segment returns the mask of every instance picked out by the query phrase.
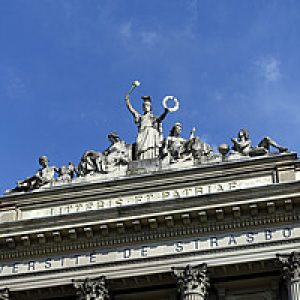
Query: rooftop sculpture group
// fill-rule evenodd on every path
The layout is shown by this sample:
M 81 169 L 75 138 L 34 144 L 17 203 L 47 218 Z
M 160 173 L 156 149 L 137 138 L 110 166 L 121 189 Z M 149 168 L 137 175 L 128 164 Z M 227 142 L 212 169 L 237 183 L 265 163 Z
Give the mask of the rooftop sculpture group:
M 42 187 L 48 187 L 75 182 L 83 182 L 80 180 L 95 177 L 101 180 L 101 176 L 109 176 L 113 177 L 134 174 L 134 170 L 133 166 L 135 162 L 152 164 L 158 161 L 159 170 L 171 168 L 179 168 L 191 166 L 197 164 L 222 162 L 226 159 L 227 161 L 253 157 L 258 156 L 269 155 L 271 146 L 279 150 L 279 153 L 288 152 L 288 148 L 280 146 L 272 139 L 268 137 L 263 138 L 257 146 L 252 146 L 248 130 L 242 128 L 238 134 L 238 138 L 232 138 L 233 145 L 231 153 L 229 146 L 225 144 L 220 145 L 219 150 L 222 156 L 216 153 L 207 143 L 203 143 L 199 137 L 195 136 L 195 128 L 193 128 L 188 139 L 186 139 L 180 136 L 182 129 L 181 123 L 175 123 L 171 129 L 168 137 L 164 139 L 162 127 L 162 122 L 169 113 L 176 111 L 179 107 L 179 102 L 174 96 L 166 96 L 163 101 L 164 111 L 159 117 L 153 115 L 152 110 L 151 96 L 143 96 L 143 114 L 139 114 L 133 107 L 129 98 L 130 94 L 136 87 L 140 85 L 139 81 L 134 81 L 129 91 L 125 96 L 126 105 L 133 116 L 138 128 L 137 140 L 135 144 L 127 144 L 120 138 L 116 132 L 112 132 L 107 136 L 111 144 L 104 152 L 98 152 L 93 150 L 89 150 L 84 153 L 77 167 L 75 167 L 71 161 L 68 166 L 63 166 L 59 168 L 53 166 L 49 166 L 49 159 L 45 156 L 40 156 L 39 161 L 42 168 L 38 170 L 36 174 L 21 181 L 16 181 L 17 185 L 14 189 L 5 191 L 7 194 L 18 192 L 26 192 L 38 189 Z M 170 108 L 166 105 L 169 100 L 174 100 L 174 107 Z

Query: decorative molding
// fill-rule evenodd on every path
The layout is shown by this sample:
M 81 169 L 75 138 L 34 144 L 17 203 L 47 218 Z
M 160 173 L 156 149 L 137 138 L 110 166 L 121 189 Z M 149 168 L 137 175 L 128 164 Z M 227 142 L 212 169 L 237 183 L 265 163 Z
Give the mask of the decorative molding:
M 99 265 L 90 265 L 88 266 L 84 266 L 76 267 L 68 269 L 64 269 L 45 271 L 37 273 L 30 273 L 22 274 L 18 275 L 18 278 L 26 277 L 27 278 L 36 278 L 40 276 L 52 274 L 70 274 L 70 276 L 74 276 L 74 273 L 79 272 L 82 274 L 82 272 L 91 271 L 93 270 L 99 273 Z M 172 259 L 174 260 L 179 259 L 186 261 L 186 259 L 193 260 L 193 261 L 197 260 L 201 257 L 207 255 L 214 255 L 223 253 L 224 254 L 232 252 L 232 248 L 225 248 L 223 249 L 215 249 L 211 250 L 203 251 L 199 254 L 198 252 L 177 254 L 172 255 L 168 256 L 167 260 Z M 100 267 L 105 268 L 111 268 L 130 265 L 131 266 L 140 265 L 140 258 L 135 260 L 118 262 L 113 262 L 105 263 Z M 274 258 L 264 261 L 259 261 L 250 263 L 252 265 L 251 270 L 261 270 L 271 266 L 273 259 L 275 265 L 275 261 L 276 260 Z M 217 267 L 219 266 L 209 267 L 215 275 L 216 270 L 220 270 L 218 272 L 220 276 L 227 275 L 230 269 L 234 267 L 233 274 L 237 274 L 237 271 L 235 267 L 236 263 L 235 265 L 223 266 Z M 253 250 L 258 249 L 262 250 L 270 247 L 270 243 L 265 243 L 263 244 L 254 245 L 246 246 L 237 246 L 236 249 L 237 251 L 248 250 Z M 162 265 L 162 264 L 166 259 L 166 257 L 154 257 L 150 258 L 144 258 L 144 262 L 149 263 Z M 300 237 L 299 239 L 286 241 L 286 243 L 291 245 L 292 248 L 294 243 L 300 244 Z M 245 266 L 250 265 L 249 262 L 245 263 L 241 262 L 239 265 L 239 270 L 245 270 Z M 281 242 L 273 242 L 272 246 L 276 247 L 280 246 L 284 243 L 280 241 Z M 11 276 L 7 276 L 6 279 L 7 281 L 16 277 L 13 275 Z M 271 270 L 277 269 L 276 265 L 272 266 L 270 269 Z M 161 271 L 166 272 L 166 268 L 162 268 Z M 261 265 L 261 268 L 257 268 L 258 265 Z
M 107 300 L 110 298 L 109 295 L 108 290 L 106 286 L 106 280 L 104 276 L 102 276 L 93 279 L 87 278 L 83 280 L 73 280 L 73 285 L 76 290 L 77 294 L 78 300 L 91 300 L 89 299 L 98 300 Z
M 41 234 L 37 235 L 37 241 L 32 238 L 31 246 L 24 247 L 19 241 L 18 237 L 10 238 L 6 238 L 6 244 L 2 243 L 3 250 L 0 254 L 0 259 L 12 259 L 24 257 L 29 257 L 33 255 L 41 255 L 52 254 L 57 252 L 78 251 L 82 251 L 92 248 L 90 247 L 105 248 L 114 245 L 126 244 L 131 245 L 140 242 L 154 241 L 160 239 L 178 238 L 182 236 L 190 235 L 191 236 L 203 233 L 214 233 L 233 230 L 242 230 L 250 227 L 261 226 L 259 227 L 281 223 L 291 223 L 300 220 L 300 216 L 296 211 L 292 213 L 283 213 L 263 215 L 255 217 L 242 217 L 238 219 L 226 219 L 217 223 L 213 220 L 203 223 L 198 219 L 193 219 L 190 225 L 186 225 L 182 218 L 173 218 L 174 227 L 168 227 L 167 224 L 158 223 L 158 219 L 152 218 L 148 219 L 151 229 L 139 231 L 132 230 L 128 232 L 122 223 L 121 229 L 115 230 L 113 235 L 107 234 L 107 231 L 111 233 L 113 228 L 110 229 L 108 225 L 104 225 L 98 226 L 98 231 L 93 230 L 93 238 L 85 232 L 81 237 L 75 240 L 62 238 L 63 233 L 59 231 L 52 232 L 52 244 L 49 240 L 44 244 L 41 243 Z M 116 234 L 121 230 L 125 230 L 123 234 Z M 9 246 L 8 250 L 5 245 Z
M 287 283 L 291 283 L 296 281 L 300 283 L 300 253 L 298 252 L 293 252 L 290 254 L 278 254 L 276 255 L 278 259 L 282 266 L 283 276 Z
M 178 290 L 181 296 L 181 300 L 190 299 L 189 295 L 199 296 L 199 299 L 204 299 L 208 295 L 209 281 L 207 265 L 206 263 L 200 265 L 194 266 L 188 265 L 182 268 L 177 268 L 173 267 L 172 270 L 174 274 L 177 279 L 178 285 Z M 191 299 L 197 299 L 196 297 Z
M 0 300 L 9 300 L 10 296 L 9 289 L 7 288 L 3 289 L 1 289 L 0 292 Z

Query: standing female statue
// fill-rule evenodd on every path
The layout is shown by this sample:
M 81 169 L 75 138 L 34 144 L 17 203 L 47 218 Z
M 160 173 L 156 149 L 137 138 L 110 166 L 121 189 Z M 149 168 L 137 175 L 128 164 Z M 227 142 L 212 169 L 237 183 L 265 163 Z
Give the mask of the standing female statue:
M 143 107 L 144 114 L 140 115 L 132 106 L 129 99 L 129 94 L 126 94 L 125 98 L 127 106 L 129 110 L 135 118 L 135 122 L 138 127 L 138 134 L 136 142 L 136 159 L 146 159 L 157 158 L 159 155 L 159 149 L 163 141 L 162 126 L 161 122 L 166 116 L 169 111 L 166 107 L 164 113 L 159 117 L 153 115 L 152 111 L 152 107 L 151 100 L 150 96 L 143 96 L 142 99 L 144 100 Z

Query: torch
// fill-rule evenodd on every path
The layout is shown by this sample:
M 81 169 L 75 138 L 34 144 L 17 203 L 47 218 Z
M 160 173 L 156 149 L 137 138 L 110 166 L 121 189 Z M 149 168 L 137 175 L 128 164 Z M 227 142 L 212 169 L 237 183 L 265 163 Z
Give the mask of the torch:
M 140 82 L 138 81 L 133 81 L 132 85 L 129 91 L 126 95 L 129 96 L 129 95 L 134 89 L 140 85 Z

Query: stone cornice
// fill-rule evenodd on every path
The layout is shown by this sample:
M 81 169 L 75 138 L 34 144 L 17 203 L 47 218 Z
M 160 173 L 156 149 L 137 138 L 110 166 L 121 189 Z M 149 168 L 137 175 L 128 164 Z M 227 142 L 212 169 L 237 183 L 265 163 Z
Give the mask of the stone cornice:
M 193 182 L 201 180 L 216 180 L 216 178 L 223 178 L 227 176 L 241 176 L 248 173 L 258 173 L 262 171 L 267 172 L 276 172 L 277 168 L 289 165 L 294 165 L 297 157 L 297 153 L 291 153 L 287 154 L 281 154 L 270 156 L 254 158 L 237 161 L 226 162 L 210 165 L 200 165 L 186 169 L 182 169 L 171 171 L 158 172 L 150 174 L 129 176 L 116 179 L 93 183 L 77 184 L 36 191 L 23 194 L 14 194 L 1 197 L 1 207 L 19 206 L 25 204 L 30 204 L 39 205 L 43 203 L 68 200 L 83 197 L 90 197 L 102 195 L 106 195 L 112 193 L 126 192 L 138 189 L 145 189 L 170 185 L 174 185 L 185 182 Z
M 142 242 L 177 238 L 196 235 L 262 227 L 279 224 L 291 224 L 300 220 L 299 214 L 300 200 L 300 181 L 288 182 L 216 193 L 142 204 L 91 211 L 65 215 L 0 224 L 0 259 L 12 259 L 65 252 L 84 251 L 93 247 L 106 248 L 113 245 L 136 244 Z M 238 163 L 228 163 L 220 164 L 217 168 L 211 166 L 202 170 L 214 169 L 214 173 L 209 172 L 205 174 L 199 173 L 199 168 L 170 172 L 179 175 L 173 178 L 168 174 L 162 174 L 157 178 L 151 175 L 157 184 L 164 185 L 168 182 L 175 184 L 178 179 L 184 185 L 191 181 L 197 181 L 200 177 L 212 180 L 211 176 L 218 174 L 222 177 L 229 174 L 233 176 L 245 176 L 245 168 L 255 169 L 257 174 L 262 165 L 256 162 L 263 162 L 263 169 L 260 173 L 273 172 L 276 167 L 291 164 L 295 157 L 295 153 L 276 156 L 242 161 Z M 54 191 L 47 191 L 39 193 L 30 193 L 41 197 L 41 201 L 46 205 L 51 198 Z M 86 196 L 86 190 L 84 186 L 77 189 L 72 186 L 72 190 Z M 32 200 L 30 194 L 15 196 L 15 200 L 21 198 Z M 7 208 L 12 197 L 6 197 L 3 206 Z M 100 193 L 98 184 L 94 184 L 95 188 L 94 192 Z M 72 194 L 65 190 L 63 194 L 71 198 Z M 110 186 L 106 188 L 114 190 L 117 188 Z M 139 180 L 131 178 L 130 182 Z M 160 181 L 166 175 L 166 180 Z M 142 183 L 136 183 L 140 185 L 146 182 L 142 180 Z M 25 205 L 23 201 L 18 205 Z
M 132 245 L 140 243 L 151 242 L 173 239 L 177 239 L 188 236 L 199 236 L 199 234 L 212 234 L 259 228 L 265 228 L 272 225 L 299 223 L 300 216 L 296 210 L 291 210 L 292 203 L 291 200 L 287 200 L 284 206 L 280 206 L 275 210 L 276 206 L 274 202 L 267 202 L 265 207 L 261 207 L 250 204 L 248 214 L 234 206 L 231 212 L 232 216 L 228 216 L 228 211 L 225 216 L 220 210 L 215 210 L 214 216 L 208 211 L 201 211 L 196 215 L 183 214 L 176 216 L 169 215 L 162 219 L 153 217 L 142 221 L 134 220 L 126 223 L 118 222 L 113 227 L 106 224 L 95 226 L 75 228 L 64 228 L 60 230 L 43 232 L 43 231 L 28 235 L 23 234 L 19 235 L 1 237 L 1 246 L 0 259 L 5 260 L 22 258 L 26 257 L 52 254 L 56 253 L 85 251 L 94 248 L 101 249 L 121 245 Z M 254 210 L 255 215 L 251 215 L 251 210 Z
M 57 230 L 61 228 L 71 228 L 109 224 L 109 227 L 115 227 L 118 222 L 127 222 L 126 227 L 139 227 L 136 221 L 140 221 L 142 225 L 147 225 L 150 218 L 158 218 L 160 223 L 164 223 L 164 216 L 170 215 L 174 216 L 174 220 L 181 219 L 181 215 L 190 214 L 194 219 L 198 217 L 206 222 L 207 214 L 212 221 L 222 220 L 224 214 L 231 218 L 235 218 L 242 214 L 247 215 L 255 216 L 258 209 L 262 211 L 267 210 L 271 212 L 275 209 L 283 208 L 287 211 L 291 211 L 293 207 L 293 202 L 297 204 L 300 199 L 300 186 L 299 182 L 293 182 L 291 183 L 279 184 L 235 191 L 205 195 L 183 199 L 166 200 L 159 203 L 155 202 L 129 206 L 80 213 L 68 215 L 51 217 L 0 224 L 0 236 L 27 234 L 32 234 L 42 230 L 46 231 Z M 130 226 L 133 221 L 136 226 Z M 186 222 L 190 218 L 186 216 Z M 9 231 L 7 230 L 9 225 Z
M 85 212 L 59 216 L 50 217 L 0 224 L 0 234 L 7 233 L 8 223 L 10 228 L 9 232 L 13 235 L 13 232 L 22 230 L 30 232 L 44 227 L 49 229 L 67 226 L 83 225 L 83 226 L 99 224 L 105 222 L 110 222 L 108 223 L 146 218 L 150 215 L 155 216 L 180 213 L 191 213 L 204 210 L 228 209 L 234 206 L 245 206 L 247 211 L 247 206 L 267 202 L 276 202 L 281 201 L 279 206 L 288 205 L 290 199 L 300 199 L 300 181 L 287 182 L 289 183 L 276 184 L 246 189 L 195 196 L 184 198 L 164 200 L 163 202 L 152 202 L 140 204 Z M 99 216 L 102 221 L 99 222 Z

